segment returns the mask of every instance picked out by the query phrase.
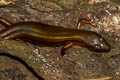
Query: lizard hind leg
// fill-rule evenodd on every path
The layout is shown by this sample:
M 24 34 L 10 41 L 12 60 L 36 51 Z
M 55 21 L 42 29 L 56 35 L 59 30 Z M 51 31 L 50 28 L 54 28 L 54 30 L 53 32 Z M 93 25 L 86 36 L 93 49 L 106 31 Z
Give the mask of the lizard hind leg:
M 12 39 L 17 37 L 21 35 L 21 33 L 22 33 L 20 28 L 15 27 L 11 27 L 11 28 L 4 29 L 4 30 L 0 32 L 0 38 L 8 39 Z
M 7 35 L 2 37 L 4 39 L 15 39 L 21 35 L 19 32 L 13 32 Z
M 8 20 L 4 18 L 0 17 L 0 22 L 5 28 L 10 26 L 11 25 L 13 24 Z

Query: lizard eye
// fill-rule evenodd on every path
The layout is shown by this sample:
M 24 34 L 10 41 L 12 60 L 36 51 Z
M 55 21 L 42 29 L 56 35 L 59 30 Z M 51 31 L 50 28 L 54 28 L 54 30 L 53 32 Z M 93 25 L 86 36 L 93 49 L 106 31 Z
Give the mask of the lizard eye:
M 103 41 L 103 38 L 98 39 L 101 41 Z
M 94 46 L 95 45 L 99 44 L 99 40 L 98 39 L 94 39 L 93 42 Z
M 96 44 L 95 47 L 95 49 L 100 49 L 100 45 Z

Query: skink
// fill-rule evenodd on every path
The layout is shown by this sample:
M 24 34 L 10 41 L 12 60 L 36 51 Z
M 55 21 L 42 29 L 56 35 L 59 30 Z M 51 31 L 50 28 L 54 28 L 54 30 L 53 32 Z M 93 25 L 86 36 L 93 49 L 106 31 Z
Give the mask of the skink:
M 9 21 L 3 18 L 0 18 L 0 23 L 5 26 L 5 29 L 0 32 L 0 37 L 6 39 L 23 39 L 21 40 L 26 41 L 37 45 L 41 45 L 56 46 L 64 46 L 61 50 L 61 54 L 64 55 L 66 50 L 73 46 L 73 45 L 77 45 L 80 46 L 85 47 L 90 50 L 92 51 L 101 52 L 106 52 L 110 51 L 110 46 L 103 37 L 99 34 L 95 32 L 83 30 L 80 30 L 78 26 L 78 29 L 74 29 L 66 28 L 58 26 L 54 26 L 48 25 L 42 23 L 34 22 L 24 22 L 12 23 Z M 82 20 L 80 21 L 79 22 L 79 23 L 84 22 L 84 23 L 88 21 Z

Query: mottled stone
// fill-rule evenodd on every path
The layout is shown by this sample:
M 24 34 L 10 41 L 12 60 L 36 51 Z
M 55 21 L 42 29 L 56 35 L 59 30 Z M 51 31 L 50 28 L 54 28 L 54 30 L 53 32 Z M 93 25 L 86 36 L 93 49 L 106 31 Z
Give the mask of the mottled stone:
M 58 3 L 64 7 L 69 10 L 70 9 L 74 9 L 75 5 L 77 4 L 78 0 L 60 0 Z
M 45 12 L 57 11 L 61 11 L 62 9 L 62 7 L 58 4 L 54 2 L 42 0 L 38 0 L 34 1 L 32 0 L 28 0 L 28 4 L 32 7 L 30 8 L 36 9 L 40 11 Z
M 15 4 L 16 0 L 0 0 L 0 6 L 5 6 L 11 4 Z

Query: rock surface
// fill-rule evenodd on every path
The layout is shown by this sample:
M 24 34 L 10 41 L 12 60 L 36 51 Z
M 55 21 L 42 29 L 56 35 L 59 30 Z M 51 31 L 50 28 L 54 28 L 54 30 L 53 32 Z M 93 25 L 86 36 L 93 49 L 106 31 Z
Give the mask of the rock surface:
M 0 12 L 1 10 L 0 16 L 9 20 L 14 23 L 18 22 L 27 21 L 32 21 L 39 22 L 51 25 L 60 26 L 68 28 L 76 28 L 78 19 L 89 19 L 96 23 L 95 27 L 88 24 L 85 24 L 82 28 L 82 29 L 89 30 L 97 32 L 103 36 L 104 36 L 111 46 L 111 51 L 107 53 L 100 53 L 92 52 L 88 50 L 85 48 L 77 46 L 74 46 L 68 50 L 66 55 L 61 57 L 60 53 L 61 47 L 40 47 L 36 45 L 31 45 L 33 44 L 22 42 L 24 41 L 6 40 L 0 39 L 0 78 L 3 80 L 35 80 L 42 79 L 42 78 L 46 80 L 96 80 L 108 80 L 106 79 L 119 80 L 120 78 L 120 61 L 119 63 L 120 55 L 119 56 L 120 52 L 119 46 L 120 40 L 120 31 L 119 33 L 120 27 L 120 16 L 119 18 L 120 13 L 119 0 L 84 0 L 86 1 L 80 0 L 28 0 L 1 0 L 0 3 Z M 4 29 L 4 26 L 1 25 L 0 30 Z

